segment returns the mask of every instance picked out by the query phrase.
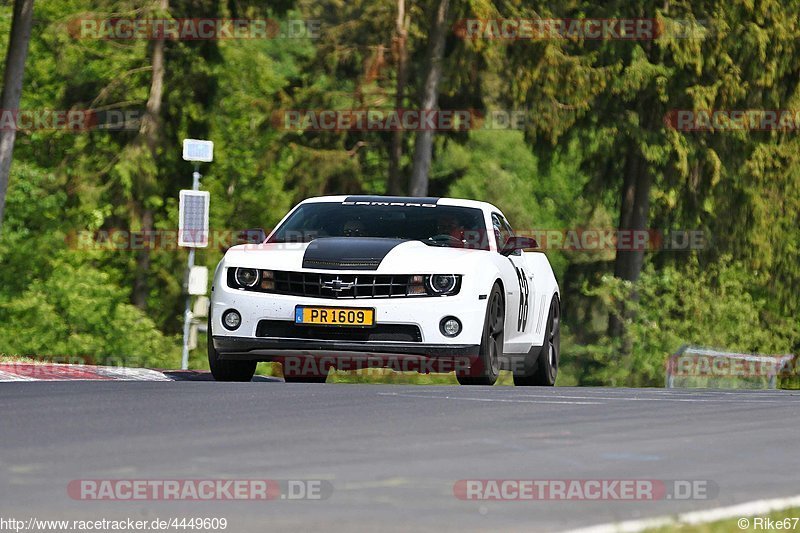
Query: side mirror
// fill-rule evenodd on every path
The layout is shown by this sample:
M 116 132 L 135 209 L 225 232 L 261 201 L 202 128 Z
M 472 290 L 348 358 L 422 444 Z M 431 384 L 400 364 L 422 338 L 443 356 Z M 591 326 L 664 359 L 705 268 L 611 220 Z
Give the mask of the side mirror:
M 267 236 L 264 230 L 260 228 L 255 229 L 249 229 L 240 231 L 234 234 L 235 236 L 234 242 L 230 243 L 225 243 L 221 242 L 219 248 L 223 255 L 231 246 L 245 244 L 261 244 L 266 240 Z
M 531 249 L 539 248 L 537 241 L 533 238 L 524 236 L 513 236 L 509 238 L 504 247 L 500 252 L 502 255 L 507 256 L 518 250 Z
M 239 233 L 238 242 L 242 244 L 263 244 L 267 237 L 265 230 L 261 228 L 257 228 L 253 229 L 248 229 Z

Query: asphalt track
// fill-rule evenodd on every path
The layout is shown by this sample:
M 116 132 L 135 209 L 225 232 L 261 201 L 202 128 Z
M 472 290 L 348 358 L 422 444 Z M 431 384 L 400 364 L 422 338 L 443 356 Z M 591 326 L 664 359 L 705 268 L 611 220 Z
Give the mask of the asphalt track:
M 166 382 L 13 382 L 0 385 L 0 517 L 77 519 L 146 519 L 188 516 L 227 517 L 229 532 L 295 530 L 395 531 L 406 530 L 491 530 L 558 531 L 606 523 L 723 506 L 759 499 L 798 495 L 800 394 L 784 391 L 705 391 L 650 389 L 451 387 L 289 384 L 264 378 L 244 385 L 200 381 Z M 326 479 L 333 485 L 332 497 L 319 501 L 82 501 L 69 498 L 66 485 L 74 479 Z M 466 479 L 603 479 L 710 480 L 720 491 L 711 499 L 643 501 L 465 501 L 454 497 L 454 483 Z

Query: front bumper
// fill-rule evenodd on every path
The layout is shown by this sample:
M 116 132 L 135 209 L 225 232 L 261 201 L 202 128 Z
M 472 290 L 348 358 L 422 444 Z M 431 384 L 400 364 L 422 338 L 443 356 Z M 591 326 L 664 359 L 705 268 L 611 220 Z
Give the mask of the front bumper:
M 334 341 L 305 339 L 260 338 L 249 337 L 213 336 L 214 347 L 222 359 L 269 361 L 288 355 L 302 355 L 322 357 L 331 357 L 361 355 L 366 356 L 376 355 L 413 356 L 433 358 L 459 358 L 463 357 L 474 358 L 478 356 L 480 345 L 462 344 L 430 344 L 405 342 L 343 341 L 338 340 Z
M 438 348 L 458 351 L 459 347 L 480 345 L 487 301 L 480 298 L 479 292 L 465 284 L 458 295 L 443 297 L 411 297 L 340 299 L 315 298 L 252 292 L 233 289 L 226 286 L 219 275 L 212 294 L 211 309 L 211 328 L 214 338 L 245 338 L 266 350 L 276 346 L 273 342 L 279 339 L 277 349 L 286 348 L 285 342 L 290 342 L 292 346 L 315 351 L 332 349 L 326 335 L 319 339 L 310 335 L 283 335 L 278 332 L 267 332 L 259 330 L 259 325 L 263 322 L 294 324 L 296 306 L 364 308 L 374 308 L 375 325 L 389 328 L 415 327 L 419 329 L 419 339 L 389 338 L 342 338 L 333 340 L 349 343 L 356 351 L 386 353 L 399 349 L 396 341 L 417 340 L 407 353 L 423 354 L 439 352 Z M 447 337 L 440 330 L 440 321 L 447 316 L 457 317 L 462 323 L 462 332 L 456 337 Z M 241 325 L 234 331 L 226 329 L 221 322 L 223 314 L 230 309 L 236 309 L 241 314 Z M 296 340 L 309 341 L 301 346 Z M 360 342 L 369 340 L 365 345 Z M 382 348 L 381 342 L 387 342 Z M 227 350 L 217 350 L 223 353 Z
M 379 368 L 387 368 L 398 371 L 415 371 L 423 373 L 466 373 L 478 368 L 479 345 L 429 344 L 410 342 L 392 342 L 324 340 L 213 336 L 213 345 L 222 360 L 268 361 L 281 363 L 285 377 L 300 376 L 326 376 L 331 368 L 342 371 L 349 371 Z

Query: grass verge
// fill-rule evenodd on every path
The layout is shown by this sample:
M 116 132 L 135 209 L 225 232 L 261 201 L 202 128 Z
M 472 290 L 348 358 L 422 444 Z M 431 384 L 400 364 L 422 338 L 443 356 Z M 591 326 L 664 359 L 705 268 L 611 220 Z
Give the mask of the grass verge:
M 645 530 L 646 533 L 725 533 L 739 531 L 753 531 L 784 530 L 795 531 L 800 530 L 800 508 L 795 507 L 779 511 L 775 511 L 766 515 L 741 517 L 694 525 L 678 524 Z M 771 523 L 771 527 L 767 524 Z
M 20 363 L 43 364 L 47 361 L 40 361 L 26 357 L 12 355 L 8 355 L 0 353 L 0 363 Z

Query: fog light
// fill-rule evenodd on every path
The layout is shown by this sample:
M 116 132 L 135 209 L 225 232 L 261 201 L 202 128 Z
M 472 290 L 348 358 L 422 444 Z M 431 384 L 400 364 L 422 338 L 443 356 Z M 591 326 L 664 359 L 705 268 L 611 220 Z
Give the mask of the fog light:
M 455 317 L 446 317 L 441 320 L 440 325 L 440 330 L 442 334 L 448 337 L 454 337 L 461 333 L 462 326 L 461 322 Z
M 222 318 L 222 322 L 225 327 L 230 330 L 234 330 L 238 328 L 241 324 L 241 317 L 239 313 L 235 310 L 232 309 L 225 312 Z

